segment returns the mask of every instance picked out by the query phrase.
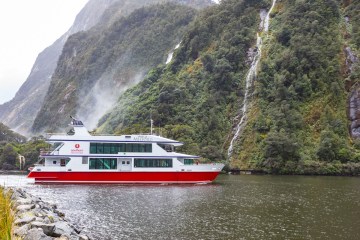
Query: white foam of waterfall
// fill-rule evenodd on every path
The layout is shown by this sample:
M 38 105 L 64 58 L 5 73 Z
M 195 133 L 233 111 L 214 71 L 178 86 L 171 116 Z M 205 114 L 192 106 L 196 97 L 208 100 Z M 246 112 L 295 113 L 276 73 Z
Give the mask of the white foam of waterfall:
M 171 59 L 172 61 L 173 54 L 174 52 L 173 51 L 169 53 L 166 61 L 166 64 L 170 63 Z
M 166 64 L 170 63 L 171 59 L 172 61 L 173 54 L 176 49 L 180 47 L 181 42 L 177 44 L 174 48 L 168 55 L 166 62 Z
M 228 150 L 228 160 L 230 160 L 233 151 L 234 143 L 239 136 L 246 122 L 248 109 L 249 107 L 249 98 L 252 94 L 251 89 L 253 85 L 253 83 L 256 77 L 256 73 L 259 62 L 261 57 L 262 39 L 259 33 L 257 33 L 257 38 L 256 47 L 257 51 L 255 56 L 252 61 L 251 66 L 247 74 L 246 79 L 245 93 L 243 102 L 241 110 L 242 115 L 240 120 L 236 127 L 235 133 L 230 143 Z M 267 32 L 269 28 L 269 26 L 270 14 L 275 5 L 276 1 L 277 0 L 273 0 L 272 5 L 265 18 L 263 32 Z
M 270 16 L 271 13 L 276 3 L 276 0 L 273 0 L 272 5 L 270 9 L 267 14 L 266 19 L 265 17 L 264 27 L 264 31 L 267 32 L 269 28 Z
M 235 134 L 234 135 L 230 143 L 230 145 L 228 149 L 228 156 L 230 159 L 233 150 L 233 146 L 235 141 L 238 137 L 243 127 L 247 117 L 247 112 L 249 104 L 249 97 L 251 93 L 250 92 L 254 80 L 256 76 L 256 71 L 261 55 L 262 40 L 258 33 L 257 36 L 257 45 L 256 43 L 257 50 L 256 54 L 251 64 L 251 66 L 246 77 L 246 83 L 245 92 L 242 109 L 241 108 L 242 116 L 236 128 Z

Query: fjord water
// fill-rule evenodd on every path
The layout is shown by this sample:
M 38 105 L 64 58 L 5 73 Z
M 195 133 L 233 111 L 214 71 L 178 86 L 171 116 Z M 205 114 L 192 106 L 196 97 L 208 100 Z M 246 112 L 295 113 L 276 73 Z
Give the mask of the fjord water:
M 360 239 L 360 177 L 327 177 L 293 176 L 220 175 L 215 183 L 206 185 L 40 185 L 34 184 L 23 176 L 0 175 L 0 184 L 10 186 L 20 186 L 30 193 L 50 202 L 56 203 L 60 211 L 64 212 L 67 218 L 72 222 L 83 228 L 83 232 L 87 233 L 95 239 Z

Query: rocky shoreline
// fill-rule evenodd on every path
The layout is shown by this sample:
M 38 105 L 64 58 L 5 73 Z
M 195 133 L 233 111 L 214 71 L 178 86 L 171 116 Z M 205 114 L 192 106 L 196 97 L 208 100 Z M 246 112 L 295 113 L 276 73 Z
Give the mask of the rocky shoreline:
M 65 214 L 59 211 L 56 205 L 42 201 L 41 198 L 33 196 L 28 193 L 24 190 L 19 188 L 8 188 L 8 191 L 12 191 L 11 199 L 13 203 L 14 217 L 13 236 L 14 234 L 15 239 L 34 240 L 50 240 L 54 239 L 61 240 L 90 240 L 89 236 L 81 234 L 81 231 L 68 221 L 65 218 Z

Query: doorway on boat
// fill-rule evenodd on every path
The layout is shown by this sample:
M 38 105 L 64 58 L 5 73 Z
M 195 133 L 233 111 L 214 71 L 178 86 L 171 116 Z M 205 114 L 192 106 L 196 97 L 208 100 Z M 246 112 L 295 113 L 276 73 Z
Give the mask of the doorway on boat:
M 119 169 L 121 171 L 131 171 L 131 163 L 132 159 L 130 158 L 121 158 L 117 161 L 119 161 L 119 165 L 118 163 Z

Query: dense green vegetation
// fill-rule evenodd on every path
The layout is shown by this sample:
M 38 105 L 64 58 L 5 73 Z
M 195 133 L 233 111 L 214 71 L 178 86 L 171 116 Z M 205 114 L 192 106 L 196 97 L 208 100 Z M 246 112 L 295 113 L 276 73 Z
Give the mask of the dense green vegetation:
M 12 170 L 19 169 L 20 166 L 19 161 L 19 154 L 25 157 L 25 164 L 21 169 L 26 169 L 30 166 L 34 164 L 38 159 L 40 149 L 48 147 L 48 144 L 45 143 L 43 137 L 32 137 L 29 141 L 23 136 L 11 130 L 6 126 L 0 123 L 0 169 L 7 170 Z
M 199 154 L 210 160 L 225 160 L 224 144 L 227 140 L 232 124 L 232 120 L 242 100 L 244 84 L 244 77 L 249 67 L 246 61 L 246 52 L 254 43 L 259 22 L 259 10 L 269 6 L 267 1 L 224 1 L 220 5 L 204 10 L 200 16 L 194 21 L 182 40 L 181 45 L 175 55 L 173 62 L 168 66 L 159 66 L 151 71 L 145 80 L 135 87 L 129 90 L 119 99 L 118 106 L 100 120 L 100 131 L 107 132 L 125 132 L 132 128 L 142 129 L 147 128 L 151 114 L 155 126 L 160 127 L 163 135 L 180 140 L 186 143 L 182 151 L 194 154 Z
M 0 142 L 0 169 L 7 170 L 20 170 L 19 155 L 23 156 L 25 159 L 25 164 L 21 166 L 21 170 L 27 170 L 27 168 L 31 166 L 38 161 L 38 157 L 41 149 L 48 148 L 49 145 L 44 141 L 43 137 L 34 137 L 26 142 L 21 143 L 11 142 Z
M 97 26 L 87 32 L 80 32 L 69 37 L 62 52 L 43 106 L 35 120 L 32 130 L 37 133 L 46 130 L 53 130 L 67 126 L 68 118 L 63 116 L 74 115 L 80 112 L 91 115 L 97 111 L 94 107 L 97 101 L 102 100 L 110 95 L 117 96 L 126 88 L 135 84 L 152 68 L 165 61 L 167 53 L 180 41 L 186 27 L 194 18 L 197 11 L 190 7 L 169 3 L 149 6 L 138 9 L 126 17 L 112 18 L 109 24 L 101 28 Z M 98 107 L 109 108 L 109 101 Z
M 272 31 L 266 42 L 267 48 L 263 58 L 259 75 L 257 81 L 256 89 L 257 97 L 254 112 L 238 145 L 238 159 L 233 163 L 235 166 L 262 169 L 271 173 L 328 174 L 356 174 L 360 172 L 359 153 L 358 149 L 349 138 L 347 112 L 347 94 L 344 79 L 341 70 L 344 64 L 342 57 L 342 49 L 343 39 L 341 33 L 341 7 L 338 2 L 332 0 L 324 1 L 295 1 L 289 0 L 278 4 L 272 16 Z
M 299 1 L 295 0 L 279 1 L 271 15 L 272 20 L 270 33 L 265 36 L 262 57 L 246 128 L 236 144 L 230 166 L 236 168 L 261 170 L 272 173 L 323 174 L 360 174 L 360 150 L 358 140 L 351 139 L 348 131 L 347 104 L 348 93 L 345 87 L 345 81 L 343 48 L 345 44 L 344 33 L 346 26 L 344 22 L 344 13 L 352 16 L 351 36 L 346 36 L 353 45 L 358 46 L 356 21 L 359 4 L 354 1 L 349 3 L 333 0 Z M 172 63 L 168 66 L 159 66 L 151 71 L 143 82 L 125 92 L 120 98 L 116 107 L 100 120 L 98 131 L 105 132 L 129 133 L 148 129 L 150 115 L 163 135 L 183 141 L 187 144 L 181 150 L 194 154 L 198 154 L 211 161 L 225 160 L 227 147 L 232 136 L 232 129 L 238 120 L 232 121 L 240 109 L 244 92 L 245 76 L 249 68 L 246 53 L 250 47 L 254 47 L 259 21 L 259 9 L 269 7 L 271 1 L 237 1 L 227 0 L 218 6 L 207 9 L 192 23 L 191 27 L 186 33 Z
M 350 47 L 354 54 L 359 60 L 360 52 L 360 13 L 359 15 L 360 9 L 360 5 L 359 1 L 350 1 L 346 0 L 348 1 L 343 1 L 344 9 L 344 15 L 348 20 L 346 24 L 345 23 L 346 28 L 344 32 L 343 32 L 345 40 L 345 45 Z M 358 87 L 360 79 L 360 63 L 359 61 L 353 64 L 352 71 L 346 80 L 347 80 L 347 85 Z

